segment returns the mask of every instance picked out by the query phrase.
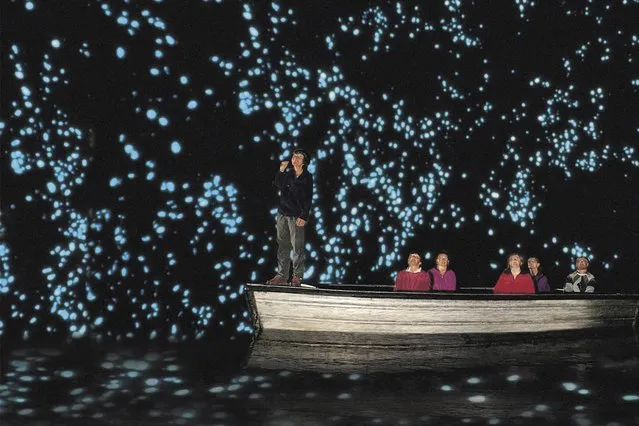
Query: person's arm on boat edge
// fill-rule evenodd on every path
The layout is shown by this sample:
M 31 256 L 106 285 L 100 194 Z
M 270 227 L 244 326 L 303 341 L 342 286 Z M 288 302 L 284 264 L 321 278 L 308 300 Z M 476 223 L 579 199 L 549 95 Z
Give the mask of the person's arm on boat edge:
M 520 275 L 523 282 L 519 289 L 522 293 L 531 294 L 535 294 L 537 293 L 537 289 L 534 282 L 533 278 L 528 273 L 524 273 Z
M 537 283 L 537 292 L 550 292 L 551 290 L 550 285 L 546 276 L 542 275 L 539 279 Z
M 506 273 L 501 273 L 498 278 L 497 282 L 495 284 L 492 289 L 493 293 L 501 293 L 505 292 L 505 288 L 507 285 L 508 277 Z
M 572 282 L 572 275 L 574 274 L 570 273 L 572 274 L 567 275 L 566 280 L 564 287 L 564 292 L 574 292 L 574 290 Z
M 403 272 L 404 271 L 399 271 L 395 279 L 393 289 L 394 292 L 402 290 L 400 288 L 401 284 L 401 280 L 400 278 Z
M 587 293 L 594 293 L 596 283 L 595 276 L 589 273 L 588 275 L 589 279 L 585 291 Z
M 457 283 L 456 276 L 455 272 L 451 269 L 449 269 L 451 278 L 450 280 L 452 284 L 453 290 L 455 292 L 459 290 L 458 287 Z

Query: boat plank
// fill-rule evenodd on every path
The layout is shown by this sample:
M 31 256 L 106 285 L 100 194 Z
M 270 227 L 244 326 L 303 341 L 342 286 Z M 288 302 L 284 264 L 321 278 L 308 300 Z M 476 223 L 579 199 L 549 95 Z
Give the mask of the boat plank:
M 264 328 L 319 331 L 327 327 L 340 332 L 419 333 L 490 332 L 530 332 L 577 329 L 631 324 L 634 318 L 637 302 L 632 300 L 569 299 L 565 300 L 481 300 L 449 299 L 445 300 L 393 299 L 385 300 L 381 306 L 378 299 L 356 298 L 345 296 L 319 297 L 307 294 L 256 292 L 255 301 L 259 308 L 260 320 Z

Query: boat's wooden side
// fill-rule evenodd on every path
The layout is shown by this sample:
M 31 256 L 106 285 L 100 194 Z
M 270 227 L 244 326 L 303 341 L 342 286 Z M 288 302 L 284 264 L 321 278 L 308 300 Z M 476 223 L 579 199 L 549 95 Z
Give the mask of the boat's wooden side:
M 258 337 L 251 349 L 249 366 L 271 369 L 365 372 L 454 368 L 473 365 L 484 360 L 505 364 L 514 363 L 540 363 L 557 356 L 581 363 L 591 350 L 583 350 L 584 335 L 588 344 L 606 345 L 607 334 L 620 330 L 631 333 L 630 325 L 635 317 L 639 297 L 621 297 L 613 295 L 581 296 L 554 295 L 525 297 L 484 295 L 396 294 L 385 292 L 349 292 L 278 288 L 255 285 L 249 287 L 248 296 Z
M 493 296 L 488 298 L 470 297 L 458 297 L 461 295 L 431 295 L 427 298 L 381 297 L 373 291 L 368 295 L 359 295 L 323 292 L 318 294 L 312 290 L 292 292 L 260 291 L 258 286 L 249 289 L 261 328 L 265 330 L 283 330 L 313 332 L 328 331 L 338 333 L 375 333 L 387 335 L 400 334 L 523 333 L 601 328 L 631 325 L 637 308 L 637 298 L 602 297 L 573 297 L 562 295 L 555 297 L 507 297 Z

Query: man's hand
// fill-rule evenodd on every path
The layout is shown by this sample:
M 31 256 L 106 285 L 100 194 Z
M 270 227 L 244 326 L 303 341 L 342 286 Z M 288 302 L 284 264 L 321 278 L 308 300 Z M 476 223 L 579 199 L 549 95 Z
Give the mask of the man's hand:
M 289 163 L 289 161 L 282 161 L 280 165 L 280 172 L 284 172 Z
M 306 223 L 306 221 L 300 218 L 297 218 L 296 221 L 296 226 L 300 227 L 304 227 Z

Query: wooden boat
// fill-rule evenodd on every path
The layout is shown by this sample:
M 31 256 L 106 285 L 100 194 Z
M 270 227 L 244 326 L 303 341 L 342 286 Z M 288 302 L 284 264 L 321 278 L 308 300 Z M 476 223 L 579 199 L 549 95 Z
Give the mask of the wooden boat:
M 388 286 L 343 286 L 291 287 L 247 284 L 246 292 L 256 333 L 248 361 L 249 366 L 273 369 L 332 371 L 389 371 L 432 368 L 434 362 L 439 367 L 455 367 L 488 358 L 511 362 L 523 357 L 534 363 L 537 356 L 542 362 L 560 343 L 560 350 L 569 355 L 571 349 L 569 340 L 581 345 L 583 339 L 604 338 L 612 332 L 630 333 L 639 313 L 639 295 L 603 294 L 576 294 L 496 295 L 476 289 L 470 292 L 442 293 L 392 292 Z

